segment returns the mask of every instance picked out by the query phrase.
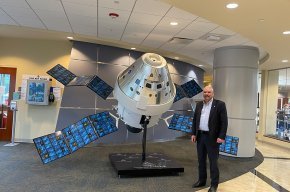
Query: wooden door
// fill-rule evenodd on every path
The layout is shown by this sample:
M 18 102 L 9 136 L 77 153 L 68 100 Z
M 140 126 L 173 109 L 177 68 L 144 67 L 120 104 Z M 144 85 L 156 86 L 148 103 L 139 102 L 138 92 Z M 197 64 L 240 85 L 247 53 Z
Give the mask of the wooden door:
M 12 132 L 13 112 L 9 109 L 10 101 L 12 100 L 13 96 L 13 92 L 15 91 L 16 77 L 16 68 L 0 67 L 0 140 L 3 141 L 11 141 Z

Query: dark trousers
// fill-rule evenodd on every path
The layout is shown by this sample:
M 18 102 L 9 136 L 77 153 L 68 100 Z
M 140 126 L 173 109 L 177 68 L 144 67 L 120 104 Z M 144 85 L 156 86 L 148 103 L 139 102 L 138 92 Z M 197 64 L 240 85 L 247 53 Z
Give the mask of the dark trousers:
M 210 165 L 210 169 L 211 185 L 213 186 L 217 186 L 219 182 L 219 170 L 218 166 L 219 148 L 219 144 L 211 142 L 208 134 L 200 133 L 198 133 L 197 142 L 198 164 L 199 163 L 198 167 L 199 171 L 199 180 L 202 182 L 206 181 L 207 177 L 207 166 L 206 160 L 207 162 L 207 157 L 208 155 Z

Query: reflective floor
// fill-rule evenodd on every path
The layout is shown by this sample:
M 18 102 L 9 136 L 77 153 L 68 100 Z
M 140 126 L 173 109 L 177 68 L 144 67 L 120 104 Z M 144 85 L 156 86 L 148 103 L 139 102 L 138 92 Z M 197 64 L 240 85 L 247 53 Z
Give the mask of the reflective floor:
M 290 149 L 283 148 L 270 144 L 262 142 L 256 141 L 256 148 L 262 153 L 264 157 L 264 161 L 257 167 L 253 170 L 245 174 L 233 179 L 220 184 L 217 192 L 278 192 L 286 192 L 290 191 Z M 197 191 L 199 192 L 205 192 L 209 190 L 207 188 Z

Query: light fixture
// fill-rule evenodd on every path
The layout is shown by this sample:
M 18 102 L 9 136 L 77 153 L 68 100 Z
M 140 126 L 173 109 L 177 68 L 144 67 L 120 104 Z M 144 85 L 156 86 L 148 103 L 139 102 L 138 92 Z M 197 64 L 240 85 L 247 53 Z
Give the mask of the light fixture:
M 69 36 L 68 35 L 67 39 L 73 40 L 73 37 Z
M 132 46 L 131 50 L 135 50 L 137 48 L 133 47 Z
M 283 34 L 285 35 L 289 35 L 290 33 L 290 31 L 284 31 Z
M 171 24 L 170 25 L 174 26 L 178 25 L 178 22 L 173 21 L 169 23 Z
M 201 67 L 204 66 L 200 64 L 197 66 Z
M 288 61 L 289 60 L 285 59 L 281 61 L 284 63 L 287 63 Z
M 239 5 L 236 3 L 230 3 L 225 6 L 229 9 L 234 9 L 238 7 Z

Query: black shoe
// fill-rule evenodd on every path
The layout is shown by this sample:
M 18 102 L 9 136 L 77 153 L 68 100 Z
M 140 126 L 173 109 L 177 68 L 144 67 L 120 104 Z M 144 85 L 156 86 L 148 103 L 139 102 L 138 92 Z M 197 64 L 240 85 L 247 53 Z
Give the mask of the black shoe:
M 206 184 L 205 180 L 204 182 L 202 182 L 199 180 L 191 186 L 193 187 L 191 188 L 196 188 L 205 186 Z
M 209 192 L 216 192 L 218 187 L 219 186 L 213 185 L 215 186 L 211 186 L 208 191 Z

